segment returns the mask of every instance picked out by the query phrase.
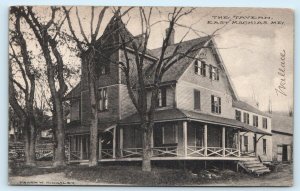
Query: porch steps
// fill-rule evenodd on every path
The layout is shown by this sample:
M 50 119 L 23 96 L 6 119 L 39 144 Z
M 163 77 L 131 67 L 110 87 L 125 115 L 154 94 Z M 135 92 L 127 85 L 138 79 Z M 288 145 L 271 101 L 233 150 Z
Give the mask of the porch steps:
M 270 172 L 270 169 L 267 167 L 261 162 L 257 159 L 255 160 L 244 161 L 240 161 L 239 160 L 238 165 L 241 167 L 248 173 L 253 174 L 257 176 L 259 176 L 267 173 Z

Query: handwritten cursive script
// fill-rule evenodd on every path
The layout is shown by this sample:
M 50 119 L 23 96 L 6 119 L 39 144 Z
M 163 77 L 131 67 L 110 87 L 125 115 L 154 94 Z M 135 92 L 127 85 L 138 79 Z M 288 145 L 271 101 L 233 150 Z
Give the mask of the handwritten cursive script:
M 286 96 L 287 96 L 286 91 L 285 93 L 286 89 L 286 72 L 285 74 L 286 68 L 286 53 L 284 49 L 283 49 L 281 53 L 280 54 L 280 67 L 278 69 L 278 74 L 280 77 L 280 82 L 277 88 L 275 88 L 275 89 L 277 96 L 280 94 Z

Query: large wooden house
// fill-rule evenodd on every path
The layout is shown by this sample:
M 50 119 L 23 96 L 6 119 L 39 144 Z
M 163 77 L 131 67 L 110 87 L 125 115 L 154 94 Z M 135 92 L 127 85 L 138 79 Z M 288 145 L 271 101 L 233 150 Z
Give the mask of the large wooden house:
M 153 130 L 152 149 L 152 160 L 248 160 L 260 156 L 265 160 L 272 160 L 272 146 L 271 119 L 269 115 L 244 102 L 240 101 L 218 50 L 212 38 L 204 37 L 181 42 L 181 50 L 185 50 L 196 44 L 200 46 L 209 42 L 209 48 L 203 48 L 176 63 L 164 76 L 161 84 L 158 105 L 154 115 L 155 125 Z M 98 109 L 99 125 L 99 161 L 137 161 L 142 159 L 142 134 L 139 126 L 140 120 L 128 94 L 124 75 L 118 65 L 99 59 L 100 69 L 98 85 L 99 102 Z M 66 135 L 70 149 L 69 162 L 83 162 L 89 159 L 89 128 L 88 124 L 89 108 L 89 94 L 87 85 L 87 75 L 85 63 L 81 67 L 81 81 L 65 98 L 71 102 L 70 121 L 66 126 Z M 112 33 L 113 28 L 118 27 L 117 33 L 123 33 L 129 37 L 134 37 L 120 21 L 111 20 L 103 35 Z M 115 62 L 124 61 L 124 53 L 121 48 L 106 56 Z M 156 59 L 160 52 L 160 48 L 148 51 L 146 58 L 149 63 Z M 174 35 L 172 33 L 168 53 L 178 44 L 174 44 Z M 111 42 L 119 39 L 116 33 Z M 129 53 L 131 48 L 127 47 Z

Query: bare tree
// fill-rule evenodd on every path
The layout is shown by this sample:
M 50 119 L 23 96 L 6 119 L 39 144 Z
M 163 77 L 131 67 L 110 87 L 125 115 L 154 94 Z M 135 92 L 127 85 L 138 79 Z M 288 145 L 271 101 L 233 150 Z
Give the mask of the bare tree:
M 10 105 L 18 117 L 21 123 L 22 130 L 25 143 L 25 164 L 31 166 L 35 166 L 35 149 L 36 129 L 34 113 L 34 105 L 36 82 L 36 78 L 37 74 L 33 67 L 31 58 L 28 51 L 27 47 L 27 43 L 25 39 L 21 30 L 21 17 L 14 8 L 11 8 L 11 15 L 13 15 L 15 20 L 14 27 L 10 32 L 11 36 L 10 43 L 10 48 L 9 81 L 9 94 L 10 92 L 9 101 Z M 17 53 L 16 48 L 19 50 L 19 54 Z M 19 79 L 17 74 L 19 70 Z
M 64 126 L 63 105 L 63 100 L 64 96 L 67 91 L 67 86 L 65 82 L 64 75 L 64 63 L 60 52 L 58 46 L 58 42 L 57 38 L 59 33 L 58 33 L 65 19 L 64 19 L 59 23 L 55 23 L 55 18 L 60 8 L 55 7 L 51 7 L 51 15 L 49 20 L 43 21 L 44 19 L 38 17 L 36 13 L 33 10 L 33 8 L 28 6 L 29 7 L 15 7 L 16 12 L 23 17 L 26 21 L 29 27 L 33 32 L 41 49 L 43 58 L 44 58 L 46 65 L 46 69 L 47 79 L 49 86 L 51 95 L 51 99 L 53 107 L 53 117 L 54 129 L 56 140 L 53 166 L 65 166 L 65 160 Z M 54 28 L 58 32 L 51 32 L 49 31 Z
M 89 166 L 96 166 L 98 162 L 98 98 L 98 90 L 97 92 L 99 73 L 99 68 L 101 64 L 99 61 L 99 55 L 106 55 L 109 49 L 110 54 L 118 49 L 113 46 L 108 46 L 107 43 L 110 37 L 102 38 L 100 41 L 97 37 L 99 36 L 99 32 L 102 26 L 102 22 L 108 7 L 103 7 L 99 13 L 97 18 L 98 18 L 96 27 L 94 30 L 95 7 L 91 6 L 91 19 L 89 25 L 90 32 L 87 36 L 81 23 L 81 19 L 79 15 L 78 7 L 75 7 L 75 11 L 80 31 L 80 37 L 77 36 L 72 21 L 70 17 L 70 13 L 71 9 L 63 8 L 65 12 L 68 23 L 69 28 L 71 35 L 77 46 L 78 52 L 83 64 L 87 69 L 86 73 L 87 75 L 87 84 L 89 92 L 90 108 L 90 116 L 89 120 L 90 132 L 90 149 Z M 119 14 L 121 8 L 114 11 L 114 15 L 111 19 L 115 19 Z M 123 15 L 127 13 L 131 8 L 127 9 L 129 10 L 124 11 Z M 104 57 L 108 60 L 110 58 Z
M 168 13 L 168 20 L 164 21 L 161 21 L 151 24 L 151 19 L 153 8 L 148 8 L 148 12 L 143 8 L 139 8 L 140 22 L 143 40 L 138 40 L 134 39 L 131 43 L 126 42 L 126 37 L 121 35 L 122 45 L 122 49 L 124 52 L 125 58 L 124 62 L 119 63 L 125 75 L 127 88 L 131 99 L 137 111 L 141 121 L 141 128 L 143 132 L 143 156 L 142 171 L 151 171 L 151 164 L 150 160 L 151 156 L 151 140 L 154 123 L 154 112 L 157 106 L 158 96 L 163 76 L 175 63 L 186 57 L 190 57 L 191 53 L 198 51 L 202 48 L 208 48 L 213 36 L 222 28 L 219 28 L 212 33 L 203 45 L 196 44 L 191 46 L 186 50 L 182 50 L 180 44 L 191 30 L 196 33 L 200 32 L 191 27 L 183 25 L 178 22 L 181 18 L 191 13 L 195 9 L 174 8 L 172 12 Z M 162 42 L 160 53 L 156 59 L 147 64 L 153 66 L 150 75 L 145 70 L 146 66 L 148 41 L 151 33 L 151 28 L 158 22 L 168 22 L 168 26 L 166 35 Z M 170 45 L 169 41 L 171 37 L 171 34 L 175 26 L 188 28 L 187 32 L 180 41 L 172 50 L 171 54 L 167 54 L 167 50 Z M 151 82 L 150 90 L 151 94 L 151 101 L 149 107 L 147 104 L 147 81 Z M 136 69 L 136 74 L 137 79 L 136 82 L 132 82 L 132 72 L 134 66 Z M 131 52 L 128 51 L 127 47 L 129 44 L 133 48 L 134 62 L 130 57 Z

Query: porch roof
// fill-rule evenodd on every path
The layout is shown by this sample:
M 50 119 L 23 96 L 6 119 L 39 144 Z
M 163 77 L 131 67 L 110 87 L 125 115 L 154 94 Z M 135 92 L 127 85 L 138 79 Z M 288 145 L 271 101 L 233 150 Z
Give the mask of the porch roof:
M 73 121 L 70 123 L 66 125 L 65 132 L 67 134 L 88 134 L 90 131 L 89 127 L 85 125 L 81 125 L 81 123 L 78 119 L 78 121 Z M 117 123 L 115 122 L 107 122 L 105 123 L 98 123 L 98 131 L 100 132 L 108 130 L 113 127 L 117 125 Z
M 211 124 L 224 125 L 222 126 L 233 127 L 238 128 L 245 131 L 249 131 L 260 134 L 267 135 L 273 135 L 270 133 L 257 128 L 233 119 L 225 118 L 217 116 L 191 111 L 184 110 L 176 108 L 171 108 L 169 109 L 159 110 L 155 111 L 154 116 L 154 122 L 163 122 L 183 120 L 197 121 L 210 123 Z M 136 113 L 120 121 L 119 125 L 125 125 L 136 124 L 140 123 L 140 120 L 138 114 Z

